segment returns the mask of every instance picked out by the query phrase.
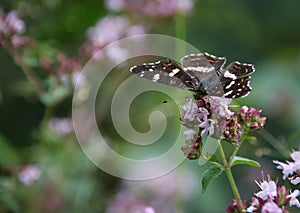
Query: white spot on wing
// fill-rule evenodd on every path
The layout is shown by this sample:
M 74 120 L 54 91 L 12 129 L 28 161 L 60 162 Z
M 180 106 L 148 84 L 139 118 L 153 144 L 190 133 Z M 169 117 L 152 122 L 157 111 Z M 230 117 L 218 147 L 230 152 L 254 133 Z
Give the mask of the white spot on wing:
M 130 72 L 134 72 L 132 71 L 138 66 L 134 66 L 130 68 Z
M 225 88 L 225 89 L 229 89 L 233 84 L 234 86 L 235 81 L 231 81 L 230 84 L 228 84 Z
M 188 67 L 184 70 L 188 70 L 202 72 L 207 73 L 213 71 L 214 69 L 214 67 Z
M 237 79 L 236 75 L 235 75 L 231 73 L 227 70 L 226 72 L 225 70 L 224 77 L 225 77 L 233 79 Z
M 153 81 L 156 82 L 160 79 L 160 74 L 155 74 L 153 77 Z
M 233 94 L 233 90 L 232 90 L 228 91 L 228 92 L 223 95 L 225 96 L 230 95 L 232 92 Z
M 172 77 L 177 74 L 180 70 L 181 69 L 176 68 L 172 70 L 173 71 L 169 73 L 169 77 Z

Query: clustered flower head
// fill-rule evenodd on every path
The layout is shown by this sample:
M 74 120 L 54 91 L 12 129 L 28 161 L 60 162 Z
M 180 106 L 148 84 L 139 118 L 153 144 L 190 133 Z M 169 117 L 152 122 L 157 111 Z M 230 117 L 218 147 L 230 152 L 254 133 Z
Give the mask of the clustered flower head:
M 284 179 L 288 178 L 292 184 L 296 185 L 300 183 L 300 151 L 293 151 L 290 155 L 293 161 L 294 162 L 287 161 L 287 163 L 284 163 L 276 160 L 272 161 L 276 164 L 278 164 L 277 168 L 282 169 L 283 176 L 283 180 Z
M 256 109 L 252 107 L 248 108 L 247 106 L 243 106 L 240 110 L 239 117 L 240 120 L 244 126 L 250 129 L 257 130 L 257 129 L 261 129 L 264 125 L 266 121 L 266 117 L 262 117 L 260 116 L 261 110 Z
M 13 46 L 19 48 L 27 46 L 32 44 L 35 41 L 31 38 L 26 36 L 21 35 L 25 32 L 26 28 L 25 24 L 23 20 L 19 18 L 18 14 L 16 11 L 12 11 L 5 15 L 0 9 L 0 44 L 2 45 L 6 45 L 4 44 L 8 43 Z
M 229 213 L 239 213 L 238 203 L 236 199 L 232 199 L 231 202 L 230 206 L 226 208 L 226 212 Z M 244 209 L 247 208 L 248 204 L 249 203 L 245 200 L 242 200 L 242 204 Z
M 150 0 L 152 1 L 144 0 L 106 0 L 106 5 L 108 9 L 119 12 L 120 11 L 129 11 L 134 14 L 140 14 L 152 17 L 170 17 L 175 15 L 179 13 L 186 15 L 191 11 L 194 5 L 194 0 Z
M 299 190 L 295 190 L 292 192 L 291 190 L 287 190 L 285 186 L 277 186 L 275 182 L 270 179 L 270 177 L 268 177 L 268 181 L 264 180 L 261 183 L 257 182 L 257 184 L 260 188 L 262 190 L 257 193 L 255 193 L 255 197 L 251 197 L 251 205 L 247 208 L 247 212 L 260 213 L 268 213 L 272 212 L 277 213 L 286 213 L 290 212 L 287 209 L 288 205 L 291 206 L 296 206 L 300 209 L 300 204 L 297 198 L 300 194 Z
M 62 53 L 60 53 L 55 56 L 54 60 L 52 60 L 47 58 L 43 58 L 40 62 L 40 63 L 42 67 L 43 68 L 50 73 L 54 74 L 59 77 L 59 79 L 63 82 L 67 82 L 70 75 L 75 75 L 80 71 L 81 67 L 80 63 L 77 58 L 69 57 Z
M 114 61 L 118 63 L 122 61 L 128 54 L 126 50 L 116 45 L 112 48 L 108 48 L 106 53 L 102 52 L 102 49 L 107 45 L 118 40 L 129 36 L 133 36 L 142 34 L 146 33 L 146 29 L 141 25 L 135 25 L 131 23 L 129 19 L 124 16 L 106 16 L 98 21 L 95 26 L 91 27 L 87 30 L 87 37 L 88 41 L 82 46 L 81 50 L 84 56 L 88 58 L 93 57 L 98 60 L 102 59 L 105 56 L 107 56 Z
M 236 143 L 240 141 L 245 130 L 257 130 L 263 128 L 266 121 L 266 117 L 261 117 L 260 115 L 261 111 L 254 108 L 249 108 L 245 106 L 242 107 L 239 112 L 235 113 L 228 108 L 229 104 L 231 103 L 231 99 L 222 97 L 206 96 L 198 100 L 194 100 L 190 98 L 187 98 L 186 102 L 182 107 L 185 113 L 181 117 L 182 125 L 190 129 L 184 133 L 188 136 L 185 145 L 182 149 L 187 157 L 190 159 L 197 159 L 196 156 L 200 157 L 201 153 L 202 136 L 211 136 L 226 139 L 232 143 Z

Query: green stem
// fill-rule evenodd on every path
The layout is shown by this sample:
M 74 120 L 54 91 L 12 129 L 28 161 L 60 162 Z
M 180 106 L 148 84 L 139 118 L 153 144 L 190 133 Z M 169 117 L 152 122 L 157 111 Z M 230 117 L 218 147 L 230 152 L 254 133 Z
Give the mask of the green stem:
M 241 146 L 244 141 L 244 139 L 242 139 L 239 143 L 238 145 L 234 150 L 232 154 L 228 163 L 228 164 L 230 167 L 234 158 L 237 154 Z
M 39 79 L 34 73 L 32 69 L 28 66 L 26 64 L 16 48 L 12 46 L 9 42 L 6 42 L 5 46 L 8 52 L 15 62 L 21 69 L 25 75 L 27 79 L 32 86 L 35 91 L 40 98 L 44 93 L 44 89 L 42 86 L 42 84 Z
M 243 213 L 243 206 L 241 198 L 237 187 L 233 176 L 230 168 L 230 164 L 228 164 L 224 151 L 221 144 L 220 140 L 218 140 L 218 150 L 220 154 L 223 163 L 223 167 L 227 176 L 229 182 L 235 197 L 237 201 L 238 205 L 239 212 Z
M 185 41 L 186 39 L 186 23 L 184 15 L 179 12 L 178 12 L 175 17 L 175 30 L 176 38 Z M 184 47 L 181 43 L 177 42 L 176 43 L 176 58 L 181 58 L 185 52 L 186 51 Z

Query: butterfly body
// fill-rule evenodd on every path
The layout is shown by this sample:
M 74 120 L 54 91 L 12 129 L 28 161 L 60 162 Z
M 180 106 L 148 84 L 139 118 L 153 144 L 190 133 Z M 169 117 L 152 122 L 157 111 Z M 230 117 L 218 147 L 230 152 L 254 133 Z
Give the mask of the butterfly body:
M 169 59 L 165 61 L 160 61 L 153 63 L 138 65 L 131 68 L 130 71 L 142 78 L 145 78 L 153 81 L 182 89 L 189 90 L 195 92 L 194 98 L 199 99 L 205 95 L 222 96 L 229 98 L 237 98 L 246 96 L 251 92 L 250 81 L 250 76 L 255 70 L 252 64 L 241 63 L 236 61 L 231 63 L 225 68 L 222 68 L 227 60 L 223 57 L 217 57 L 204 52 L 199 54 L 191 54 L 183 57 L 181 60 L 182 67 L 178 65 L 176 61 Z

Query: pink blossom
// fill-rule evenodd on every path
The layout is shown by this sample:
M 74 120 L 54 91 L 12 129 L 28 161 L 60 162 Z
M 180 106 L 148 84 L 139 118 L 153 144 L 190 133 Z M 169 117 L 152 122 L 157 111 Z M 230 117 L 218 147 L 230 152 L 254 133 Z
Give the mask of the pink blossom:
M 190 140 L 194 138 L 196 133 L 198 133 L 192 129 L 190 129 L 185 131 L 184 130 L 183 134 L 187 135 L 187 139 L 185 140 Z
M 203 129 L 201 132 L 201 136 L 212 135 L 214 134 L 214 127 L 215 121 L 212 119 L 207 119 L 200 123 L 199 127 Z
M 106 0 L 106 7 L 111 10 L 119 12 L 120 11 L 125 10 L 141 15 L 155 17 L 170 17 L 175 15 L 179 13 L 186 15 L 193 9 L 194 5 L 194 0 L 150 0 L 152 1 L 146 0 Z
M 183 117 L 184 120 L 188 120 L 191 121 L 196 120 L 194 119 L 198 116 L 199 112 L 197 104 L 190 98 L 189 97 L 186 101 L 186 103 L 181 107 L 184 109 L 184 113 L 185 113 Z
M 277 168 L 282 170 L 283 175 L 283 179 L 285 179 L 288 177 L 292 184 L 297 185 L 299 182 L 300 184 L 300 159 L 299 161 L 300 156 L 300 152 L 298 151 L 294 151 L 290 154 L 291 158 L 295 161 L 292 162 L 288 161 L 285 163 L 276 160 L 272 161 L 276 164 L 278 164 Z
M 293 151 L 290 155 L 292 159 L 296 162 L 299 162 L 300 164 L 300 151 Z
M 300 208 L 300 204 L 298 199 L 295 197 L 298 197 L 300 194 L 299 190 L 294 190 L 294 192 L 293 192 L 289 195 L 286 197 L 290 198 L 289 205 L 292 206 L 294 205 L 298 207 L 299 208 Z
M 20 19 L 17 12 L 15 11 L 11 11 L 5 16 L 4 14 L 0 14 L 0 33 L 4 34 L 5 36 L 9 36 L 15 34 L 21 34 L 25 32 L 25 25 L 24 21 Z
M 96 25 L 96 26 L 89 28 L 87 34 L 89 39 L 92 43 L 93 46 L 98 46 L 103 47 L 108 44 L 115 41 L 120 39 L 125 30 L 129 27 L 129 22 L 127 18 L 120 16 L 107 16 L 99 21 Z
M 289 178 L 290 182 L 295 185 L 299 184 L 300 182 L 300 177 L 291 177 L 293 178 Z
M 50 128 L 51 128 L 59 135 L 64 136 L 68 134 L 72 131 L 73 131 L 73 124 L 71 119 L 69 118 L 60 118 L 54 117 L 49 120 L 49 124 Z
M 18 176 L 19 181 L 26 186 L 30 186 L 31 185 L 40 178 L 40 175 L 41 173 L 39 169 L 36 165 L 31 164 L 27 164 L 29 165 L 24 166 L 19 173 Z
M 211 108 L 213 109 L 214 113 L 218 114 L 221 117 L 228 118 L 234 114 L 232 111 L 228 109 L 228 105 L 231 103 L 231 99 L 229 98 L 221 97 L 211 96 L 210 99 Z
M 265 181 L 260 182 L 256 182 L 259 187 L 260 187 L 261 191 L 255 194 L 258 197 L 264 200 L 267 200 L 269 198 L 273 199 L 276 196 L 277 192 L 277 187 L 275 182 L 271 180 L 267 181 L 263 180 Z
M 286 163 L 288 164 L 275 160 L 273 160 L 273 163 L 278 164 L 277 168 L 280 169 L 282 169 L 283 177 L 283 179 L 285 179 L 290 175 L 294 173 L 294 163 L 288 162 Z
M 271 201 L 266 203 L 265 203 L 262 208 L 262 211 L 260 212 L 265 213 L 283 213 L 283 210 L 275 203 Z

